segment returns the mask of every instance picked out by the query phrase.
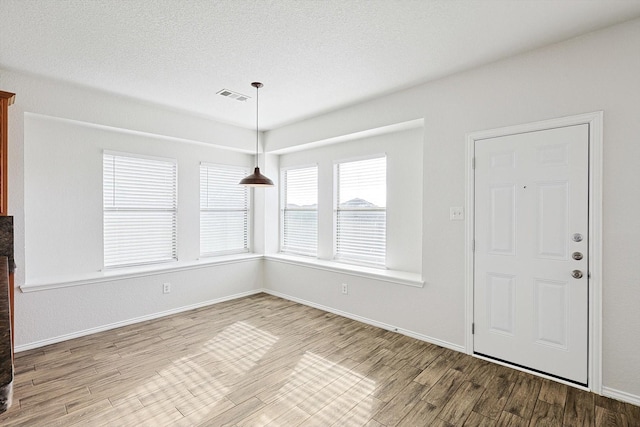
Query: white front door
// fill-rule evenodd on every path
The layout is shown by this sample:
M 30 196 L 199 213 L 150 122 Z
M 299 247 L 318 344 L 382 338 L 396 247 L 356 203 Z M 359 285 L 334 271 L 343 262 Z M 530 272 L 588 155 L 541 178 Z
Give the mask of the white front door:
M 586 385 L 588 366 L 588 178 L 589 128 L 587 124 L 578 125 L 498 137 L 475 141 L 475 199 L 474 334 L 473 347 L 475 353 Z

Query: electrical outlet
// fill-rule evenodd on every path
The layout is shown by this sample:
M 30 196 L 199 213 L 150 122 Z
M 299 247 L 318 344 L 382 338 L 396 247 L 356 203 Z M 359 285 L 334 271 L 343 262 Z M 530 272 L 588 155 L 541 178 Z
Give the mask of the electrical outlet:
M 163 293 L 166 294 L 170 293 L 171 291 L 171 284 L 169 283 L 164 283 L 163 286 Z
M 348 294 L 348 284 L 344 283 L 342 285 L 342 294 Z

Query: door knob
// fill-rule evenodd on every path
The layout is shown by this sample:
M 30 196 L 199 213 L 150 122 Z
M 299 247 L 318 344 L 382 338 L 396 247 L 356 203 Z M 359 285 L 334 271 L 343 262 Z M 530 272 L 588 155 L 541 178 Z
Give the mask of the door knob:
M 583 273 L 579 270 L 573 270 L 571 274 L 573 278 L 574 278 L 578 279 L 583 277 Z
M 580 252 L 576 252 L 572 253 L 572 258 L 575 260 L 579 260 L 583 259 L 583 254 Z

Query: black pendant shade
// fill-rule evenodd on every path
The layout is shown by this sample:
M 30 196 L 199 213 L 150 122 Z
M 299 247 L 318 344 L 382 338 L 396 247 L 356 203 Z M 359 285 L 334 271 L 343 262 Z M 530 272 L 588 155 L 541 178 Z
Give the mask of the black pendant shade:
M 242 185 L 252 187 L 267 187 L 274 186 L 272 180 L 265 176 L 261 174 L 258 164 L 259 155 L 258 144 L 259 138 L 258 115 L 258 89 L 264 85 L 259 82 L 254 82 L 250 85 L 256 88 L 256 165 L 253 174 L 247 176 L 240 181 L 238 185 Z
M 256 166 L 253 174 L 247 176 L 241 180 L 239 184 L 252 187 L 263 187 L 274 186 L 272 180 L 265 176 L 261 174 L 259 167 Z

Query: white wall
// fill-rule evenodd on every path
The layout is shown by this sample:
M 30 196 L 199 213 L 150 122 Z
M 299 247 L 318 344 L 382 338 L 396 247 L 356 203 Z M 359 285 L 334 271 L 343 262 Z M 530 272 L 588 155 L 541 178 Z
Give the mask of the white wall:
M 423 255 L 422 271 L 426 284 L 423 289 L 403 287 L 370 280 L 358 281 L 357 292 L 344 299 L 335 284 L 350 278 L 343 275 L 268 261 L 265 267 L 265 286 L 289 296 L 408 330 L 423 337 L 460 346 L 464 345 L 465 280 L 464 223 L 449 221 L 449 207 L 465 205 L 465 133 L 595 111 L 604 110 L 603 339 L 603 385 L 608 393 L 640 402 L 640 312 L 637 308 L 640 297 L 640 271 L 637 267 L 640 251 L 640 181 L 638 170 L 640 157 L 640 19 L 624 24 L 400 92 L 272 131 L 267 134 L 267 149 L 276 150 L 307 142 L 340 136 L 417 118 L 424 118 Z
M 200 162 L 231 164 L 251 168 L 254 156 L 199 144 L 191 144 L 158 138 L 151 135 L 140 135 L 27 113 L 24 120 L 25 133 L 25 255 L 28 265 L 25 282 L 30 283 L 62 278 L 76 278 L 101 271 L 103 267 L 102 159 L 104 150 L 177 159 L 178 173 L 178 260 L 196 260 L 199 256 L 199 216 Z
M 16 346 L 18 351 L 43 345 L 99 331 L 161 316 L 257 292 L 261 287 L 262 262 L 259 258 L 249 261 L 191 269 L 183 271 L 168 272 L 127 279 L 118 279 L 97 283 L 25 293 L 16 290 L 15 308 Z M 162 285 L 165 281 L 171 283 L 172 290 L 170 294 L 162 294 Z
M 66 284 L 79 280 L 95 278 L 102 268 L 102 153 L 104 149 L 174 158 L 178 160 L 178 257 L 180 263 L 196 263 L 199 253 L 199 161 L 252 167 L 254 132 L 187 115 L 177 111 L 95 91 L 12 72 L 0 70 L 0 87 L 17 94 L 15 104 L 10 107 L 9 194 L 9 214 L 15 216 L 16 285 L 52 283 Z M 15 337 L 18 350 L 126 323 L 257 291 L 261 288 L 262 261 L 253 259 L 239 263 L 191 268 L 179 271 L 150 274 L 128 279 L 108 277 L 104 282 L 24 293 L 16 289 L 15 310 Z M 256 229 L 257 245 L 263 246 L 264 230 Z M 163 282 L 172 283 L 172 293 L 162 294 Z

